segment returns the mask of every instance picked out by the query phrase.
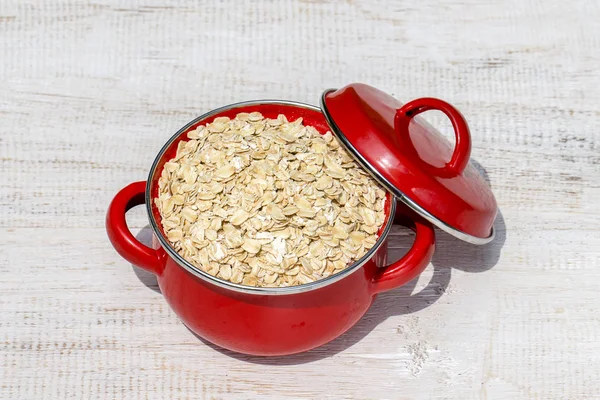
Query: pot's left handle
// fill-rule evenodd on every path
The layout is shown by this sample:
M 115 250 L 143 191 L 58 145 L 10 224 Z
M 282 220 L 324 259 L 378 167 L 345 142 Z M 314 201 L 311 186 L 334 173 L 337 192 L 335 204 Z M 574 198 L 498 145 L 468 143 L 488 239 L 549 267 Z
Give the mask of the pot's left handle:
M 156 275 L 160 275 L 164 267 L 164 257 L 160 252 L 145 245 L 136 239 L 130 231 L 127 225 L 125 215 L 128 210 L 134 207 L 145 203 L 145 195 L 146 181 L 139 181 L 131 184 L 125 187 L 117 193 L 109 206 L 106 218 L 106 228 L 109 239 L 116 251 L 124 258 L 131 263 Z

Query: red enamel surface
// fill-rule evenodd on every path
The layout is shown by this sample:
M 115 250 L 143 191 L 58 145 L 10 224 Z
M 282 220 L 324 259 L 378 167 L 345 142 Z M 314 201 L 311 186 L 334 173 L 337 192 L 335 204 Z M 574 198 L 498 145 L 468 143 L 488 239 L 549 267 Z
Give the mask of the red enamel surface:
M 479 238 L 489 238 L 497 210 L 497 204 L 489 186 L 469 160 L 471 146 L 468 126 L 460 112 L 446 102 L 431 98 L 417 99 L 404 105 L 392 96 L 370 86 L 362 84 L 351 84 L 341 89 L 328 93 L 323 100 L 331 117 L 342 133 L 355 149 L 387 180 L 402 193 L 441 221 L 460 231 Z M 422 112 L 434 109 L 442 111 L 450 118 L 456 133 L 456 148 L 440 133 L 416 115 Z
M 186 325 L 199 336 L 221 347 L 242 353 L 266 356 L 291 354 L 309 350 L 333 340 L 354 325 L 368 309 L 377 293 L 398 287 L 420 274 L 430 261 L 434 248 L 434 231 L 431 225 L 403 207 L 396 216 L 404 216 L 400 222 L 416 231 L 415 241 L 408 253 L 399 260 L 386 267 L 387 242 L 383 243 L 366 264 L 342 279 L 327 286 L 302 293 L 278 295 L 242 293 L 217 286 L 188 272 L 155 243 L 156 249 L 151 249 L 137 241 L 129 231 L 125 221 L 125 212 L 132 207 L 144 203 L 145 182 L 137 182 L 126 187 L 117 194 L 109 207 L 106 221 L 107 233 L 112 244 L 123 258 L 157 275 L 161 290 L 169 305 Z M 290 106 L 259 105 L 243 111 L 256 110 L 271 118 L 282 112 L 290 119 L 302 115 L 306 124 L 315 125 L 322 133 L 328 129 L 320 112 Z M 234 116 L 241 109 L 235 109 L 211 117 L 208 121 L 220 115 Z M 163 157 L 162 163 L 172 156 L 171 149 Z M 389 198 L 386 210 L 389 216 Z

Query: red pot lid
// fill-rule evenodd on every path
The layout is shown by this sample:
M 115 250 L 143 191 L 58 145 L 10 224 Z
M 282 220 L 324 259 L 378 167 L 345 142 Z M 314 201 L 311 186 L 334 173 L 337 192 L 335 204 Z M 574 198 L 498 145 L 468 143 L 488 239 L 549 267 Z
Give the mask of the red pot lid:
M 337 90 L 332 89 L 324 92 L 321 101 L 321 107 L 333 132 L 347 149 L 374 177 L 401 201 L 441 229 L 465 241 L 476 244 L 484 244 L 494 239 L 493 225 L 497 212 L 497 205 L 491 189 L 469 159 L 471 146 L 469 128 L 461 113 L 448 103 L 435 98 L 422 98 L 403 104 L 393 97 L 371 86 L 356 83 Z M 445 113 L 451 121 L 455 132 L 456 147 L 434 128 L 421 118 L 415 118 L 416 115 L 427 110 L 439 110 Z

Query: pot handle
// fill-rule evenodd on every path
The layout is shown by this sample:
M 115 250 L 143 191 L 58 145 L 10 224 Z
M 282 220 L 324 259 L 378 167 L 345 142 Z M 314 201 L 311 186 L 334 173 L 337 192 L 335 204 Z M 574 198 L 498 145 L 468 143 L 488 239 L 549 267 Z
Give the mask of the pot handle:
M 145 193 L 146 181 L 140 181 L 131 184 L 120 190 L 116 195 L 109 206 L 106 217 L 106 228 L 109 239 L 116 251 L 125 259 L 135 265 L 143 269 L 156 275 L 160 275 L 164 267 L 164 257 L 160 252 L 145 245 L 136 239 L 130 231 L 127 225 L 125 215 L 128 210 L 134 207 L 145 203 Z
M 407 283 L 422 273 L 430 262 L 435 248 L 435 231 L 431 224 L 420 217 L 412 214 L 411 216 L 397 220 L 398 223 L 411 229 L 416 233 L 414 242 L 410 250 L 399 260 L 384 268 L 378 268 L 372 280 L 373 288 L 373 293 L 379 293 L 399 287 Z

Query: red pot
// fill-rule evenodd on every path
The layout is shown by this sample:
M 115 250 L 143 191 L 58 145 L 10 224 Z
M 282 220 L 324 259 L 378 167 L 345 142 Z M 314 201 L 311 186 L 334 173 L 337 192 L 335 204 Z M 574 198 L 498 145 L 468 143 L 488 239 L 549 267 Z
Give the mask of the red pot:
M 188 328 L 201 337 L 221 347 L 246 354 L 269 356 L 285 355 L 306 351 L 331 341 L 352 327 L 367 311 L 377 294 L 403 285 L 421 273 L 431 260 L 434 248 L 434 230 L 431 224 L 404 206 L 396 208 L 396 196 L 388 193 L 385 210 L 386 219 L 379 233 L 379 238 L 374 247 L 362 258 L 348 268 L 323 280 L 293 287 L 275 288 L 250 287 L 228 282 L 208 274 L 184 260 L 170 245 L 163 231 L 159 213 L 152 200 L 157 196 L 158 182 L 164 163 L 174 156 L 179 141 L 186 138 L 187 132 L 220 116 L 235 117 L 236 113 L 258 111 L 268 118 L 276 118 L 279 113 L 291 120 L 302 117 L 305 124 L 313 126 L 322 133 L 331 129 L 321 109 L 306 104 L 278 101 L 262 101 L 236 104 L 212 111 L 192 121 L 173 136 L 159 153 L 151 169 L 147 182 L 138 182 L 128 185 L 117 194 L 109 206 L 106 223 L 109 239 L 118 253 L 128 261 L 156 275 L 163 295 L 171 307 Z M 417 233 L 413 246 L 400 260 L 387 265 L 387 236 L 395 217 Z M 154 248 L 146 247 L 134 237 L 126 225 L 125 214 L 130 208 L 146 203 L 151 225 L 154 231 Z
M 475 244 L 486 244 L 494 238 L 493 224 L 497 213 L 497 204 L 489 186 L 470 161 L 471 142 L 468 126 L 462 114 L 451 105 L 439 99 L 423 98 L 404 104 L 383 92 L 365 84 L 351 84 L 341 89 L 324 91 L 320 108 L 304 104 L 282 101 L 270 101 L 239 103 L 212 111 L 191 122 L 172 137 L 159 153 L 151 169 L 148 181 L 131 184 L 118 193 L 109 207 L 106 224 L 109 237 L 116 250 L 129 261 L 157 275 L 162 292 L 172 308 L 189 328 L 203 338 L 227 349 L 254 355 L 283 355 L 305 351 L 333 340 L 355 324 L 367 310 L 378 293 L 403 285 L 420 274 L 430 261 L 434 248 L 434 231 L 431 223 L 462 240 Z M 290 121 L 302 116 L 305 124 L 314 126 L 321 133 L 331 130 L 350 154 L 388 191 L 385 209 L 386 217 L 375 246 L 352 266 L 326 279 L 308 284 L 283 288 L 259 288 L 230 283 L 210 275 L 188 263 L 171 247 L 163 232 L 159 213 L 153 202 L 158 193 L 157 182 L 165 162 L 175 155 L 178 142 L 185 138 L 187 132 L 220 116 L 235 117 L 236 113 L 258 111 L 270 119 L 284 113 Z M 387 235 L 394 219 L 417 232 L 413 246 L 403 258 L 387 266 Z M 154 248 L 147 247 L 136 240 L 126 227 L 125 214 L 128 209 L 145 202 L 155 236 Z M 455 133 L 454 145 L 417 115 L 432 108 L 441 111 L 451 120 Z M 396 209 L 397 199 L 403 204 Z

